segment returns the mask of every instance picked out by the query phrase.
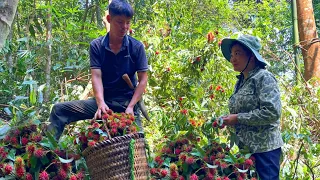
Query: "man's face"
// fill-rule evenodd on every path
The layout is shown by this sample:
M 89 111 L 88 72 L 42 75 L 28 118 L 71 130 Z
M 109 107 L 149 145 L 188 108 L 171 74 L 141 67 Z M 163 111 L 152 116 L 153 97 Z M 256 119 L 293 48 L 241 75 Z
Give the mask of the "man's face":
M 130 18 L 126 16 L 122 15 L 123 16 L 109 16 L 108 18 L 110 25 L 110 31 L 117 36 L 122 37 L 124 37 L 127 33 L 130 28 L 131 18 Z

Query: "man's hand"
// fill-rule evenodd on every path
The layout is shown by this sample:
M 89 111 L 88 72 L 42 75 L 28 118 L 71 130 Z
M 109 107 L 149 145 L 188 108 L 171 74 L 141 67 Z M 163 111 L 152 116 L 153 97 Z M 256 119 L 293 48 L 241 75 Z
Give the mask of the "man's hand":
M 103 103 L 100 105 L 98 105 L 98 108 L 94 116 L 94 119 L 101 119 L 102 118 L 102 114 L 106 114 L 107 112 L 108 109 L 109 111 L 109 106 L 108 108 L 107 104 Z
M 133 107 L 129 106 L 128 106 L 125 111 L 125 113 L 130 114 L 134 116 L 134 114 Z
M 92 82 L 94 94 L 97 104 L 98 108 L 94 116 L 94 119 L 101 119 L 102 115 L 102 114 L 106 113 L 109 108 L 105 102 L 104 99 L 104 95 L 103 93 L 104 91 L 102 83 L 102 74 L 101 69 L 91 69 Z
M 235 114 L 230 114 L 226 116 L 223 116 L 222 118 L 223 120 L 223 124 L 227 125 L 232 126 L 238 123 L 237 116 L 239 115 Z

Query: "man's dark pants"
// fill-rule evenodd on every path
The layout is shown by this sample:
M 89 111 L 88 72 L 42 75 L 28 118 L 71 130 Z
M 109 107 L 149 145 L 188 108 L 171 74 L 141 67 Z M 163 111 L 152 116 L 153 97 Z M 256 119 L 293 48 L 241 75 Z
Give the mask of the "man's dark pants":
M 63 132 L 65 125 L 70 124 L 68 123 L 75 122 L 81 120 L 92 119 L 97 110 L 97 104 L 95 98 L 91 98 L 87 100 L 80 100 L 65 102 L 58 103 L 53 106 L 49 119 L 51 123 L 48 128 L 49 132 L 53 132 L 57 141 Z M 109 108 L 116 112 L 125 112 L 127 106 L 130 102 L 126 98 L 121 97 L 117 98 L 114 98 L 106 100 L 105 101 Z M 142 126 L 138 107 L 136 106 L 134 107 L 135 121 L 142 131 Z

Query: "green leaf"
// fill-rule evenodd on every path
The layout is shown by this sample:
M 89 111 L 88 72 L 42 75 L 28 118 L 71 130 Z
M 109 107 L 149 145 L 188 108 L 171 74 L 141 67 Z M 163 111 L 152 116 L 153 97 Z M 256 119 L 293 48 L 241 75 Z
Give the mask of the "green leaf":
M 39 167 L 33 171 L 36 173 L 34 173 L 35 177 L 35 179 L 39 179 L 40 168 Z
M 19 42 L 26 42 L 30 39 L 28 37 L 24 37 L 16 40 Z
M 230 149 L 236 144 L 238 144 L 238 139 L 236 135 L 233 131 L 230 130 L 229 133 L 229 137 L 228 138 L 230 141 Z
M 216 165 L 213 165 L 206 163 L 206 165 L 209 169 L 210 168 L 214 169 L 220 166 Z
M 218 125 L 221 126 L 223 125 L 223 119 L 224 118 L 220 117 L 216 120 L 218 121 Z
M 83 158 L 80 159 L 75 161 L 76 168 L 77 170 L 84 169 L 88 169 L 86 163 L 85 159 Z
M 53 149 L 53 145 L 50 143 L 48 139 L 43 139 L 39 144 L 44 147 L 46 147 L 50 149 Z
M 0 180 L 15 180 L 16 179 L 14 175 L 6 175 L 5 177 L 1 177 Z
M 59 18 L 63 16 L 63 14 L 62 13 L 58 13 L 60 12 L 55 9 L 57 8 L 52 7 L 52 12 Z
M 59 160 L 63 163 L 69 163 L 73 161 L 74 159 L 75 158 L 68 159 L 64 159 L 60 157 L 59 156 Z
M 168 167 L 170 167 L 171 158 L 166 158 L 163 164 L 164 165 Z
M 184 176 L 189 177 L 191 173 L 190 174 L 189 165 L 184 162 L 182 165 L 183 173 Z
M 201 153 L 198 151 L 194 149 L 193 150 L 190 154 L 197 157 L 201 157 Z
M 50 132 L 46 132 L 46 135 L 50 143 L 55 150 L 58 146 L 58 144 L 56 140 L 52 135 Z
M 7 107 L 3 109 L 5 112 L 6 113 L 9 115 L 13 115 L 12 114 L 11 110 Z
M 41 103 L 43 102 L 43 93 L 44 89 L 46 86 L 46 84 L 43 84 L 39 86 L 37 90 L 38 92 L 38 102 Z
M 29 115 L 27 116 L 31 118 L 35 117 L 37 112 L 33 109 L 33 107 L 31 107 L 32 109 L 31 108 L 28 112 L 24 112 L 25 115 L 27 113 Z
M 6 135 L 7 133 L 11 128 L 9 125 L 5 125 L 1 127 L 0 128 L 0 139 L 3 139 Z
M 195 170 L 200 168 L 200 165 L 196 163 L 195 163 L 191 165 L 192 169 L 194 169 Z
M 25 154 L 21 157 L 24 159 L 28 159 L 29 158 L 28 155 L 29 157 L 28 153 L 23 153 Z
M 28 97 L 24 96 L 16 96 L 14 100 L 15 101 L 28 99 Z
M 100 135 L 105 137 L 109 137 L 108 134 L 100 129 L 96 129 L 95 131 L 97 131 Z M 126 134 L 125 132 L 124 134 Z
M 288 106 L 286 106 L 286 108 L 294 118 L 297 118 L 298 116 L 297 112 L 295 110 Z
M 35 37 L 35 32 L 34 28 L 32 24 L 30 24 L 29 27 L 29 31 L 32 36 Z
M 243 157 L 241 157 L 237 159 L 238 163 L 242 164 L 243 163 L 245 162 L 245 158 Z
M 232 162 L 230 163 L 234 163 L 238 160 L 237 159 L 233 154 L 229 152 L 228 155 L 229 159 L 230 157 Z
M 245 159 L 249 159 L 251 157 L 252 153 L 247 153 L 249 154 L 245 154 Z
M 40 125 L 41 123 L 41 121 L 37 119 L 35 120 L 33 120 L 32 123 L 36 125 Z
M 224 161 L 231 163 L 235 163 L 235 162 L 231 157 L 227 157 L 223 159 L 225 160 Z
M 37 165 L 37 160 L 38 160 L 33 154 L 30 159 L 31 166 L 34 170 Z
M 28 74 L 30 75 L 28 75 L 24 78 L 32 79 L 32 76 L 29 74 L 30 73 L 35 71 L 35 69 L 33 68 L 28 69 L 26 70 L 26 74 Z
M 37 101 L 36 98 L 36 91 L 35 90 L 31 90 L 29 97 L 30 103 L 34 105 Z
M 37 84 L 37 81 L 31 80 L 26 80 L 21 84 L 26 85 L 33 85 Z
M 249 154 L 250 152 L 249 148 L 246 146 L 243 147 L 243 148 L 239 150 L 241 154 Z
M 36 27 L 38 31 L 42 34 L 43 34 L 43 31 L 41 26 L 37 18 L 35 18 L 34 21 Z
M 155 166 L 155 162 L 153 161 L 149 162 L 148 161 L 148 165 L 150 168 L 154 168 Z
M 205 156 L 205 152 L 202 147 L 201 148 L 198 144 L 194 145 L 197 147 L 195 148 L 194 148 L 190 154 L 191 154 L 198 157 L 203 158 Z
M 197 102 L 193 101 L 193 103 L 196 109 L 200 109 L 200 107 Z
M 49 163 L 50 162 L 47 156 L 45 156 L 40 159 L 40 160 L 43 165 L 45 165 Z
M 237 168 L 238 172 L 242 173 L 246 173 L 249 169 L 244 170 Z
M 187 131 L 178 131 L 174 137 L 174 139 L 178 139 L 177 138 L 187 134 L 189 132 Z
M 11 149 L 7 157 L 9 159 L 13 161 L 15 161 L 15 159 L 16 149 Z
M 38 93 L 38 102 L 41 103 L 43 102 L 43 93 L 44 92 L 40 91 Z

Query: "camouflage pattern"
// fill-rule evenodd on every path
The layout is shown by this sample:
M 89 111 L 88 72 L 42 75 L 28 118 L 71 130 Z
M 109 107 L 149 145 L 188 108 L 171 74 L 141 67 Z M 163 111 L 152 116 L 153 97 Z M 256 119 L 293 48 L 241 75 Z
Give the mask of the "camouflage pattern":
M 280 94 L 276 79 L 275 78 L 272 73 L 264 69 L 258 67 L 249 72 L 248 78 L 244 79 L 243 75 L 238 76 L 239 79 L 236 85 L 235 91 L 229 100 L 229 109 L 231 114 L 238 114 L 238 124 L 235 125 L 238 141 L 239 141 L 238 146 L 241 148 L 246 145 L 252 153 L 271 151 L 280 147 L 283 145 L 281 134 L 279 127 L 280 125 L 281 105 Z

